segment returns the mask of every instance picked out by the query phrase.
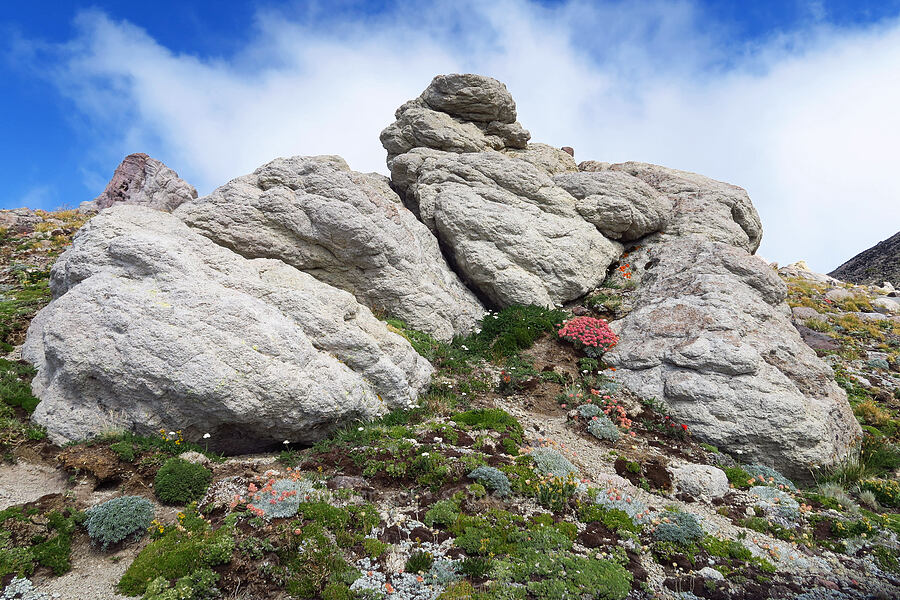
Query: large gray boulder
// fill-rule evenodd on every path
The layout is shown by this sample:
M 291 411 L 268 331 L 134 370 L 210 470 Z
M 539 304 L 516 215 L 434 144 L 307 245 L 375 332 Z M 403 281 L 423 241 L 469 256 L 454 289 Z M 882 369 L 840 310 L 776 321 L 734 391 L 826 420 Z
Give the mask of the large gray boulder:
M 610 165 L 606 163 L 586 162 L 579 165 L 582 171 L 611 170 L 624 172 L 641 180 L 670 199 L 674 205 L 672 218 L 666 230 L 669 234 L 681 236 L 693 234 L 739 247 L 752 253 L 758 249 L 762 235 L 762 227 L 758 214 L 744 189 L 697 174 L 646 163 L 632 162 Z
M 418 147 L 454 152 L 478 152 L 490 149 L 525 148 L 530 135 L 516 120 L 515 102 L 503 83 L 489 77 L 471 74 L 438 75 L 419 97 L 404 104 L 394 113 L 396 121 L 383 130 L 380 137 L 382 144 L 388 152 L 388 167 L 395 157 Z
M 171 212 L 183 203 L 198 197 L 196 189 L 179 177 L 177 173 L 161 162 L 143 153 L 136 153 L 127 156 L 117 168 L 104 191 L 91 202 L 82 203 L 82 209 L 102 210 L 119 203 L 143 205 L 160 211 Z
M 370 418 L 394 408 L 410 406 L 429 384 L 432 367 L 401 337 L 393 333 L 350 295 L 277 260 L 245 258 L 208 240 L 173 216 L 143 207 L 123 205 L 104 210 L 86 225 L 51 270 L 52 302 L 35 317 L 28 332 L 23 356 L 38 368 L 32 387 L 41 401 L 33 417 L 56 443 L 85 438 L 107 430 L 126 429 L 148 434 L 162 430 L 183 430 L 186 439 L 195 440 L 210 432 L 210 447 L 229 452 L 253 451 L 287 441 L 305 443 L 316 441 L 335 428 L 359 418 Z
M 742 248 L 694 235 L 679 237 L 664 235 L 644 245 L 629 257 L 640 283 L 632 298 L 635 309 L 624 318 L 611 324 L 620 336 L 619 344 L 603 359 L 616 368 L 615 378 L 643 397 L 664 400 L 675 418 L 685 423 L 700 438 L 752 462 L 771 465 L 798 479 L 809 479 L 812 466 L 830 464 L 847 455 L 854 440 L 860 435 L 860 428 L 832 372 L 803 341 L 791 322 L 785 299 L 787 287 L 771 267 Z
M 382 175 L 353 172 L 342 158 L 335 156 L 297 157 L 275 159 L 250 174 L 235 179 L 206 196 L 181 206 L 174 214 L 208 238 L 248 258 L 277 258 L 333 286 L 352 292 L 366 307 L 401 318 L 411 326 L 443 340 L 469 333 L 484 312 L 479 302 L 446 264 L 435 237 L 403 204 Z
M 595 225 L 606 237 L 628 241 L 636 240 L 651 233 L 664 230 L 668 224 L 674 204 L 668 197 L 654 189 L 642 180 L 621 171 L 605 170 L 607 171 L 567 173 L 554 176 L 553 181 L 576 198 L 576 207 L 580 215 L 587 221 Z
M 525 161 L 507 157 L 499 152 L 455 153 L 418 148 L 395 158 L 392 164 L 393 183 L 404 192 L 408 204 L 448 251 L 457 270 L 465 280 L 496 305 L 529 304 L 549 306 L 578 298 L 602 282 L 610 265 L 621 254 L 622 246 L 609 240 L 579 215 L 574 198 L 554 183 L 546 172 Z

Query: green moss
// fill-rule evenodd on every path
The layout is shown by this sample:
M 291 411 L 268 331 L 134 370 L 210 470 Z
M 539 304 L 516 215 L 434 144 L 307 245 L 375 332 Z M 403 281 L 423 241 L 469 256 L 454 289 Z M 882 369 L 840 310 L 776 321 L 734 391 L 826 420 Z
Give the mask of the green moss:
M 12 407 L 21 407 L 26 413 L 31 414 L 40 401 L 31 393 L 30 383 L 35 373 L 34 368 L 23 362 L 15 362 L 0 358 L 0 399 L 5 404 Z
M 613 531 L 618 531 L 622 530 L 637 533 L 641 531 L 642 527 L 634 523 L 632 519 L 624 511 L 616 509 L 609 509 L 597 504 L 581 503 L 579 506 L 579 516 L 582 521 L 587 523 L 594 522 L 598 522 L 602 523 L 609 529 Z
M 514 305 L 506 308 L 494 315 L 488 315 L 482 320 L 481 332 L 473 336 L 472 347 L 478 348 L 485 356 L 502 356 L 507 357 L 516 355 L 520 351 L 531 347 L 538 338 L 545 333 L 555 331 L 568 316 L 565 311 L 547 309 L 542 307 Z
M 110 445 L 110 449 L 123 461 L 128 462 L 133 462 L 136 457 L 135 449 L 133 443 L 122 441 L 116 442 Z
M 712 556 L 743 561 L 749 561 L 752 557 L 751 551 L 739 542 L 731 540 L 723 540 L 707 535 L 700 541 L 700 545 Z
M 753 485 L 748 481 L 752 479 L 751 475 L 741 467 L 725 467 L 723 469 L 728 479 L 729 483 L 738 489 L 748 489 Z
M 62 511 L 51 511 L 39 519 L 33 519 L 40 514 L 34 509 L 24 510 L 20 507 L 13 507 L 0 513 L 0 579 L 7 575 L 28 576 L 39 565 L 49 568 L 57 577 L 71 570 L 71 545 L 73 536 L 78 524 L 84 519 L 84 514 L 69 507 Z M 30 539 L 27 545 L 13 543 L 11 532 L 6 529 L 6 521 L 10 520 L 29 521 L 40 526 L 39 532 Z
M 169 581 L 186 577 L 201 569 L 223 563 L 225 556 L 224 548 L 234 548 L 233 528 L 227 524 L 214 531 L 197 513 L 192 506 L 185 513 L 181 523 L 183 530 L 175 527 L 167 528 L 161 536 L 144 547 L 125 572 L 118 584 L 119 591 L 125 595 L 134 596 L 142 594 L 147 590 L 148 584 L 159 578 Z

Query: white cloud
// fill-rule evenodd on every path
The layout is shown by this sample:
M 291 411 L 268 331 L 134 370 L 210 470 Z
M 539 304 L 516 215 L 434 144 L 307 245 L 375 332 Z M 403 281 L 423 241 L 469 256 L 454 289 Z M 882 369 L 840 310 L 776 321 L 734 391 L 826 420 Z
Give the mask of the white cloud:
M 783 263 L 803 258 L 822 272 L 900 229 L 900 184 L 895 174 L 900 125 L 900 23 L 892 21 L 862 29 L 834 29 L 813 21 L 808 29 L 746 48 L 706 21 L 691 3 L 570 3 L 554 8 L 508 0 L 492 3 L 405 4 L 384 15 L 349 21 L 272 12 L 259 12 L 251 40 L 238 56 L 212 59 L 172 53 L 135 26 L 93 11 L 80 15 L 77 38 L 58 50 L 53 74 L 60 87 L 93 122 L 100 136 L 92 158 L 113 162 L 128 152 L 145 151 L 165 161 L 204 192 L 279 155 L 341 153 L 355 169 L 386 171 L 378 135 L 401 103 L 417 95 L 436 73 L 468 71 L 489 74 L 505 82 L 517 100 L 520 119 L 536 141 L 574 146 L 579 160 L 642 160 L 698 172 L 746 187 L 763 218 L 765 234 L 760 254 Z

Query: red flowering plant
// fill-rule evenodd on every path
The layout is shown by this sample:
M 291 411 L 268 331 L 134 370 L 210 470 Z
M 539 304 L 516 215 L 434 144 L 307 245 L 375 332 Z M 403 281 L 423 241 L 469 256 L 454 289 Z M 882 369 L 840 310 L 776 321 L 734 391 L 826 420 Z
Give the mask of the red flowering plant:
M 617 344 L 619 338 L 610 328 L 606 320 L 585 316 L 579 316 L 564 322 L 558 333 L 560 338 L 573 343 L 578 349 L 582 349 L 586 355 L 592 358 L 599 358 Z

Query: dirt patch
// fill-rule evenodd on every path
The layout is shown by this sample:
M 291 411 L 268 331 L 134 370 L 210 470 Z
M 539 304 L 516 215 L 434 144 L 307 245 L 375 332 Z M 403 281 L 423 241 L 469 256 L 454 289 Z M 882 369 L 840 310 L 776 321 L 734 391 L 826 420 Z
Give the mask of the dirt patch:
M 96 446 L 73 446 L 61 452 L 58 456 L 58 460 L 65 469 L 89 474 L 95 477 L 99 483 L 114 481 L 118 481 L 131 469 L 124 466 L 117 455 L 107 447 L 98 445 Z
M 140 544 L 133 544 L 114 552 L 106 553 L 92 547 L 87 536 L 80 535 L 73 541 L 72 554 L 72 571 L 59 577 L 42 578 L 35 575 L 33 582 L 38 590 L 61 600 L 127 600 L 127 597 L 116 593 L 115 586 L 147 540 Z
M 545 335 L 530 348 L 521 353 L 532 360 L 537 370 L 542 372 L 551 371 L 562 374 L 572 379 L 578 377 L 577 362 L 582 356 L 574 347 L 566 344 L 559 343 L 550 335 Z

